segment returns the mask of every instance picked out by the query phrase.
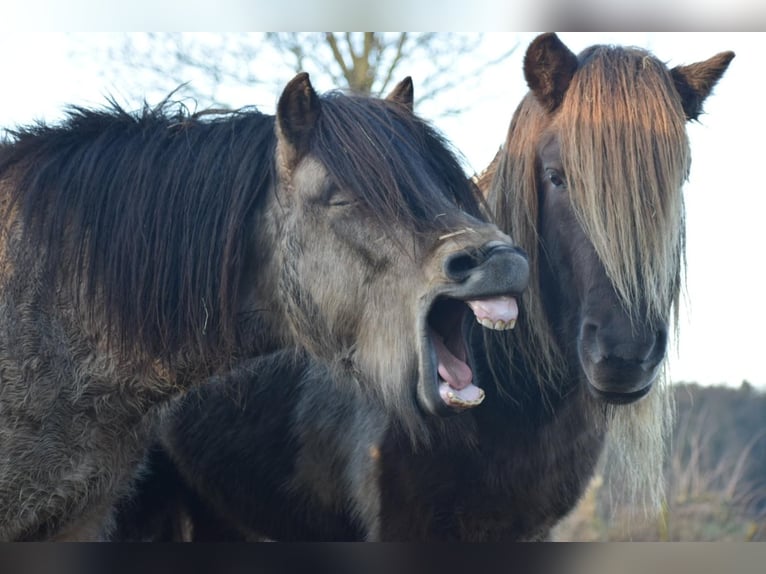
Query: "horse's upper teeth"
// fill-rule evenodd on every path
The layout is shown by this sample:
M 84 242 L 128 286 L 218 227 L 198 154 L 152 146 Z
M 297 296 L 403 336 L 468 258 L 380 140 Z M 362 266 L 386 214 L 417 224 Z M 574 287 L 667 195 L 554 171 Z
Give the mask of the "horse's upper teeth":
M 512 319 L 508 321 L 499 320 L 493 321 L 488 318 L 481 318 L 481 319 L 477 317 L 477 321 L 483 326 L 490 329 L 497 330 L 510 330 L 514 328 L 516 323 L 516 319 Z

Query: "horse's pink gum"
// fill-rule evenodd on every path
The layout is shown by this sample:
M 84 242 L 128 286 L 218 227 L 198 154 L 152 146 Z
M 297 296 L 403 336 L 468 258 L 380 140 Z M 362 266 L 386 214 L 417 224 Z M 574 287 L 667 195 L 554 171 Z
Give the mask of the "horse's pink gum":
M 478 319 L 489 319 L 493 321 L 502 321 L 506 322 L 518 319 L 518 305 L 516 299 L 511 296 L 503 296 L 501 297 L 466 301 Z

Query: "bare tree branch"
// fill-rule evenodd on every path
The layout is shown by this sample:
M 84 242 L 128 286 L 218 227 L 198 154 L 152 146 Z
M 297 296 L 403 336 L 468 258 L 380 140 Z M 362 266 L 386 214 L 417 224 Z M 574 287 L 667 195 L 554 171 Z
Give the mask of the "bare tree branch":
M 403 48 L 409 38 L 408 33 L 404 32 L 399 35 L 399 37 L 394 48 L 394 55 L 390 64 L 381 82 L 381 92 L 387 92 L 393 76 L 404 56 Z
M 350 73 L 343 56 L 338 46 L 336 36 L 332 33 L 325 33 L 326 40 L 333 54 L 335 61 L 340 67 L 344 77 L 350 84 Z
M 204 106 L 212 105 L 221 107 L 227 104 L 227 91 L 237 86 L 280 85 L 287 82 L 296 71 L 307 71 L 322 82 L 322 77 L 332 87 L 380 96 L 387 92 L 398 74 L 413 76 L 416 82 L 417 105 L 439 101 L 439 106 L 432 105 L 432 116 L 454 114 L 471 106 L 471 97 L 447 97 L 450 92 L 468 84 L 474 84 L 499 63 L 505 61 L 516 48 L 516 44 L 490 53 L 485 48 L 486 35 L 474 33 L 384 33 L 380 32 L 348 33 L 289 33 L 210 34 L 152 33 L 126 35 L 121 45 L 111 50 L 103 63 L 104 72 L 114 74 L 122 83 L 126 77 L 136 77 L 144 94 L 148 88 L 167 93 L 185 83 L 184 92 Z M 285 67 L 274 70 L 280 61 Z

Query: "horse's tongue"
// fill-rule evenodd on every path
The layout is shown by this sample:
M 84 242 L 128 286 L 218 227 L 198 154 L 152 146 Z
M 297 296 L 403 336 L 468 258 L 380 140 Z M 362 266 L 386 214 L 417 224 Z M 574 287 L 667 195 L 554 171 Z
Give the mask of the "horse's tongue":
M 439 334 L 433 333 L 432 338 L 438 361 L 438 375 L 453 388 L 457 390 L 462 389 L 471 384 L 472 378 L 472 372 L 469 366 L 462 360 L 457 357 L 447 348 Z

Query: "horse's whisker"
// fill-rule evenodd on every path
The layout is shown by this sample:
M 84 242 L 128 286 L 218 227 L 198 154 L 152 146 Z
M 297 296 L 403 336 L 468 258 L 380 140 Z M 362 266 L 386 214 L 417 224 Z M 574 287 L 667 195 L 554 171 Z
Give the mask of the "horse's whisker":
M 472 228 L 464 228 L 464 229 L 445 234 L 437 238 L 441 241 L 454 237 L 462 235 L 466 233 L 475 233 L 475 230 Z

